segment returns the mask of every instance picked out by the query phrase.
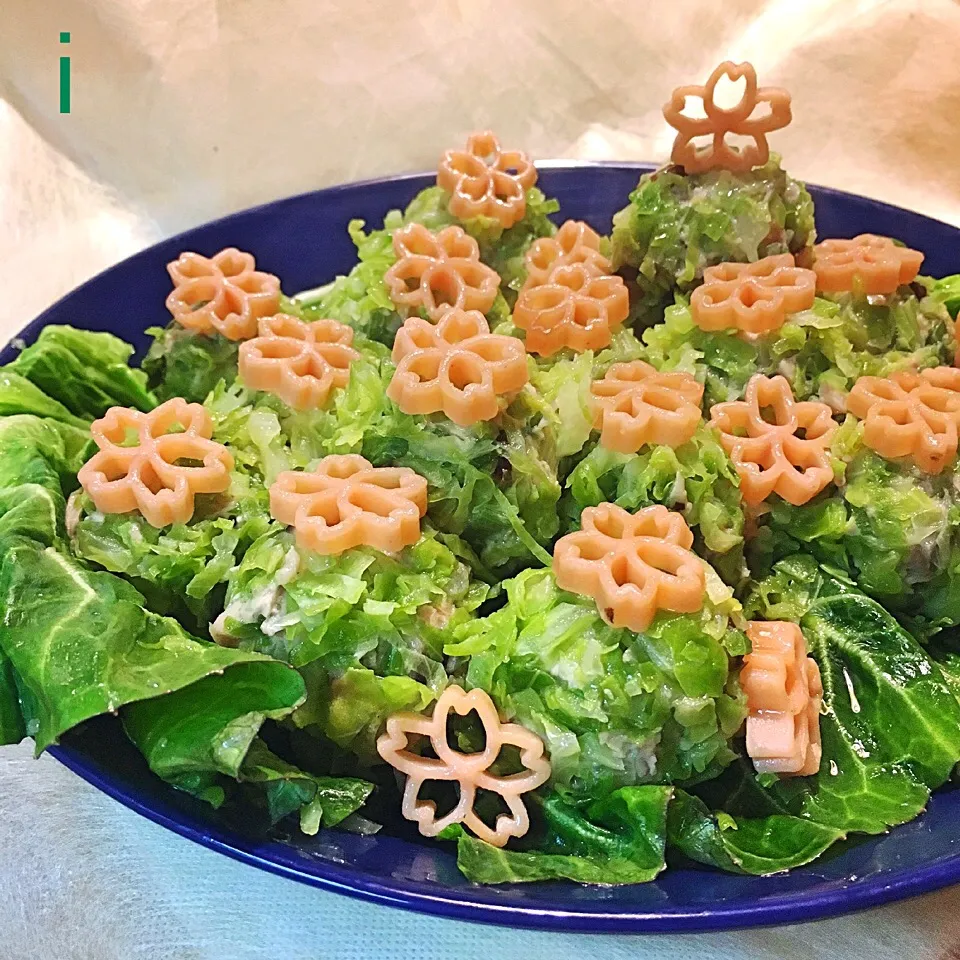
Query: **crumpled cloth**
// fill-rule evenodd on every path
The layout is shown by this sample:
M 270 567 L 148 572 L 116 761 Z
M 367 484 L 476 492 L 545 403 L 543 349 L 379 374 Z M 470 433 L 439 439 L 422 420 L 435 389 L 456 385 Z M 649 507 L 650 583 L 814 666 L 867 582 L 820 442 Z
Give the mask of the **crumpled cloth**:
M 361 177 L 434 167 L 442 150 L 485 126 L 535 157 L 664 160 L 673 139 L 659 109 L 676 84 L 703 81 L 720 59 L 753 60 L 762 83 L 784 85 L 793 93 L 794 122 L 770 138 L 793 175 L 883 199 L 960 225 L 960 70 L 960 5 L 950 0 L 688 0 L 682 3 L 560 0 L 104 0 L 3 0 L 0 12 L 0 339 L 6 340 L 53 301 L 98 271 L 162 237 L 245 206 Z M 165 832 L 91 789 L 49 757 L 34 764 L 25 747 L 0 751 L 0 960 L 259 958 L 467 958 L 663 957 L 944 958 L 960 956 L 960 889 L 852 918 L 793 928 L 681 938 L 597 938 L 514 932 L 416 916 L 328 894 L 256 871 Z M 72 113 L 58 113 L 58 59 L 72 58 Z

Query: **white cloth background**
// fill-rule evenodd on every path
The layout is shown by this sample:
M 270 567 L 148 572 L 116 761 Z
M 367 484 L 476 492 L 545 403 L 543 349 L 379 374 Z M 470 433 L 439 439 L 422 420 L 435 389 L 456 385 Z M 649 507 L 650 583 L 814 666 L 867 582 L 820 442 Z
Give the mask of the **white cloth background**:
M 335 182 L 433 166 L 441 150 L 486 125 L 534 156 L 660 160 L 672 139 L 658 111 L 674 85 L 702 81 L 721 58 L 753 60 L 763 82 L 784 85 L 794 93 L 794 124 L 771 141 L 796 176 L 878 197 L 960 224 L 960 69 L 960 4 L 951 0 L 402 0 L 0 0 L 0 339 L 8 338 L 53 300 L 101 269 L 163 236 L 242 207 Z M 960 956 L 960 889 L 862 916 L 799 928 L 675 939 L 584 938 L 499 931 L 409 915 L 340 898 L 262 874 L 167 834 L 89 788 L 49 758 L 34 764 L 24 748 L 0 752 L 0 960 L 325 958 L 622 957 L 861 957 L 921 960 Z M 72 57 L 73 112 L 58 113 L 58 57 Z

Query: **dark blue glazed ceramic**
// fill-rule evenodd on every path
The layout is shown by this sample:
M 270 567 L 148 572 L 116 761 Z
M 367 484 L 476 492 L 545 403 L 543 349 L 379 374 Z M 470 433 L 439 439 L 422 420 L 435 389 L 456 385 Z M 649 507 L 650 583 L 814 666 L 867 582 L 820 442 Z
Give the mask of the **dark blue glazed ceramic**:
M 960 791 L 938 792 L 923 817 L 884 836 L 839 848 L 811 866 L 772 878 L 739 877 L 697 867 L 675 867 L 647 885 L 609 889 L 558 883 L 489 888 L 472 886 L 459 875 L 451 848 L 388 836 L 362 837 L 329 829 L 315 838 L 251 835 L 154 778 L 113 719 L 100 717 L 71 734 L 51 752 L 76 773 L 117 800 L 171 830 L 245 862 L 297 880 L 382 903 L 461 919 L 560 930 L 636 932 L 718 929 L 811 920 L 907 897 L 960 881 Z M 208 254 L 232 244 L 254 252 L 260 268 L 279 275 L 286 292 L 314 287 L 351 268 L 355 254 L 346 232 L 347 221 L 357 216 L 377 225 L 387 210 L 403 205 L 431 179 L 425 176 L 406 176 L 328 189 L 276 202 L 197 228 L 136 255 L 78 288 L 29 325 L 21 336 L 30 343 L 45 324 L 60 323 L 111 331 L 144 348 L 146 327 L 166 323 L 164 300 L 170 288 L 164 264 L 186 248 Z M 819 235 L 844 237 L 866 232 L 893 235 L 927 254 L 923 272 L 938 276 L 960 270 L 960 230 L 904 210 L 830 190 L 814 189 Z M 542 189 L 560 201 L 564 218 L 584 219 L 604 233 L 644 168 L 637 165 L 584 165 L 540 164 Z M 14 356 L 9 346 L 0 359 L 8 362 Z

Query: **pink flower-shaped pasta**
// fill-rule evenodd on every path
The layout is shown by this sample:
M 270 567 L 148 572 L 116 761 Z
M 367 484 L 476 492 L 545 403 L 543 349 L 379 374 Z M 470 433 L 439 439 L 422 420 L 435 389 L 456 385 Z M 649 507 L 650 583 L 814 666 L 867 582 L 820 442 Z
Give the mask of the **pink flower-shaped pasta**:
M 745 656 L 739 681 L 747 699 L 746 748 L 758 773 L 807 776 L 818 773 L 822 754 L 819 724 L 823 690 L 818 664 L 807 653 L 805 638 L 797 624 L 781 621 L 751 621 L 746 629 L 753 650 Z
M 452 149 L 445 152 L 440 162 L 437 179 L 438 185 L 450 194 L 449 211 L 462 221 L 481 216 L 496 219 L 505 230 L 522 219 L 526 210 L 526 191 L 537 182 L 537 170 L 525 153 L 518 151 L 503 151 L 496 136 L 490 131 L 472 134 L 468 139 L 465 151 Z
M 601 430 L 600 445 L 617 452 L 634 453 L 647 444 L 661 444 L 677 448 L 692 438 L 701 420 L 701 403 L 704 387 L 689 374 L 677 371 L 660 373 L 650 364 L 638 360 L 633 362 L 614 364 L 609 368 L 604 378 L 593 382 L 591 388 L 594 417 L 594 427 Z
M 207 336 L 217 331 L 229 340 L 244 340 L 256 336 L 258 319 L 276 313 L 279 307 L 280 285 L 277 276 L 256 270 L 253 255 L 228 247 L 209 259 L 193 252 L 184 253 L 176 260 L 168 264 L 167 268 L 175 287 L 167 299 L 166 306 L 177 322 L 187 329 Z
M 544 754 L 543 743 L 537 735 L 519 724 L 502 722 L 489 695 L 480 688 L 465 692 L 460 686 L 449 686 L 442 693 L 430 717 L 408 712 L 395 713 L 388 718 L 385 732 L 376 743 L 381 758 L 407 777 L 401 809 L 404 817 L 417 823 L 421 834 L 432 838 L 453 824 L 461 823 L 482 840 L 498 847 L 504 846 L 510 837 L 521 837 L 529 830 L 529 816 L 521 796 L 549 780 L 551 766 Z M 485 744 L 481 753 L 465 754 L 454 748 L 448 740 L 447 726 L 451 711 L 463 717 L 474 710 L 483 725 Z M 431 801 L 420 801 L 419 795 L 424 783 L 431 780 L 457 783 L 460 795 L 456 806 L 442 817 L 437 817 L 436 805 Z M 498 815 L 494 828 L 489 827 L 474 811 L 477 789 L 500 795 L 510 813 Z M 518 748 L 522 772 L 504 776 L 489 772 L 505 745 Z M 407 749 L 411 737 L 428 737 L 435 757 L 422 756 Z
M 410 468 L 375 468 L 360 455 L 331 455 L 326 457 L 311 471 L 290 471 L 281 473 L 270 489 L 270 511 L 275 520 L 295 528 L 297 544 L 302 548 L 323 555 L 338 555 L 357 546 L 369 546 L 382 552 L 395 553 L 416 542 L 420 536 L 420 518 L 425 514 L 427 505 L 427 482 Z
M 850 239 L 829 239 L 815 245 L 813 269 L 817 277 L 818 289 L 825 292 L 849 292 L 858 286 L 865 295 L 892 294 L 902 285 L 912 283 L 918 273 L 924 258 L 923 253 L 894 243 L 891 238 L 869 234 L 862 234 Z
M 222 493 L 229 489 L 233 458 L 224 446 L 211 440 L 212 420 L 202 405 L 174 397 L 148 413 L 115 406 L 91 425 L 91 434 L 99 450 L 78 472 L 78 480 L 100 512 L 112 514 L 139 511 L 149 524 L 158 528 L 189 521 L 193 515 L 195 495 L 199 493 Z M 199 466 L 182 464 L 182 460 L 201 461 Z
M 393 248 L 398 261 L 387 271 L 384 278 L 391 300 L 402 310 L 413 312 L 421 309 L 436 323 L 450 307 L 486 313 L 492 306 L 498 292 L 500 279 L 496 272 L 481 262 L 477 242 L 457 226 L 448 227 L 434 234 L 419 224 L 411 224 L 393 235 Z
M 664 117 L 678 132 L 671 155 L 673 163 L 682 166 L 687 174 L 714 169 L 723 169 L 743 172 L 768 162 L 769 152 L 766 135 L 787 125 L 791 119 L 790 93 L 780 88 L 770 87 L 758 88 L 755 69 L 748 61 L 737 65 L 727 60 L 716 68 L 705 85 L 688 85 L 677 88 L 663 110 Z M 729 109 L 720 108 L 715 98 L 717 84 L 724 75 L 732 81 L 745 80 L 745 87 L 739 102 Z M 705 114 L 703 118 L 686 116 L 684 112 L 687 97 L 701 100 Z M 753 142 L 740 147 L 727 142 L 728 135 L 750 138 Z M 694 140 L 709 136 L 712 142 L 699 149 Z
M 528 352 L 548 357 L 565 347 L 578 352 L 602 349 L 610 344 L 613 333 L 625 320 L 629 312 L 629 294 L 621 277 L 613 275 L 598 275 L 591 264 L 581 262 L 555 267 L 544 284 L 525 287 L 521 291 L 514 309 L 513 320 L 516 326 L 526 331 L 525 345 Z
M 500 412 L 499 398 L 513 396 L 526 384 L 528 377 L 526 351 L 523 342 L 513 337 L 491 334 L 486 319 L 479 311 L 464 311 L 455 308 L 448 310 L 436 326 L 421 318 L 408 318 L 397 334 L 393 349 L 393 359 L 397 367 L 386 394 L 406 413 L 419 415 L 442 412 L 460 427 L 492 419 Z
M 905 373 L 895 374 L 890 378 L 860 377 L 847 397 L 847 410 L 863 421 L 864 444 L 886 458 L 912 457 L 919 468 L 928 473 L 939 474 L 956 459 L 958 449 L 958 432 L 960 428 L 960 370 L 952 367 L 940 367 L 925 370 L 918 374 Z
M 553 271 L 559 267 L 581 264 L 593 275 L 597 276 L 612 273 L 611 262 L 600 251 L 601 237 L 585 222 L 568 220 L 559 229 L 556 236 L 539 238 L 532 244 L 525 257 L 527 276 L 525 287 L 538 286 L 548 282 Z
M 811 308 L 815 299 L 817 278 L 813 271 L 796 267 L 793 256 L 788 253 L 766 257 L 752 264 L 727 262 L 705 269 L 703 284 L 692 292 L 690 305 L 692 319 L 702 329 L 709 331 L 731 329 L 750 334 L 764 334 L 780 329 L 788 315 Z
M 788 381 L 782 376 L 769 378 L 757 373 L 748 383 L 744 400 L 715 404 L 711 410 L 711 423 L 719 432 L 721 441 L 739 473 L 741 494 L 747 504 L 756 505 L 775 493 L 793 505 L 801 505 L 809 501 L 834 480 L 829 444 L 836 426 L 829 405 L 816 401 L 796 402 Z M 773 421 L 764 416 L 764 411 L 770 409 Z
M 279 314 L 260 321 L 258 337 L 241 344 L 238 359 L 239 375 L 250 389 L 274 393 L 295 410 L 316 409 L 325 405 L 333 389 L 348 386 L 351 362 L 359 355 L 351 347 L 354 332 L 351 328 L 334 320 L 322 319 L 307 324 L 292 316 Z
M 646 631 L 659 610 L 690 613 L 702 609 L 705 587 L 705 576 L 702 561 L 691 551 L 693 536 L 682 516 L 660 505 L 645 507 L 633 515 L 615 504 L 604 503 L 584 510 L 581 517 L 582 529 L 560 538 L 553 552 L 553 570 L 557 584 L 563 589 L 593 598 L 602 617 L 610 624 L 639 632 Z

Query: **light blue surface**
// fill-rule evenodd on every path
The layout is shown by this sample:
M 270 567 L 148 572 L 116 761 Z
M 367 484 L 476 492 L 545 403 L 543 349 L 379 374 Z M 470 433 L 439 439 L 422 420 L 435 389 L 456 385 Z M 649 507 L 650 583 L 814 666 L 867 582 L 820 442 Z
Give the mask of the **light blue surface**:
M 640 937 L 536 933 L 470 925 L 367 904 L 320 891 L 247 867 L 174 835 L 128 811 L 74 776 L 49 756 L 34 762 L 27 744 L 0 752 L 0 960 L 449 960 L 582 960 L 760 958 L 907 960 L 945 960 L 960 957 L 960 887 L 854 917 L 800 926 L 719 934 Z

